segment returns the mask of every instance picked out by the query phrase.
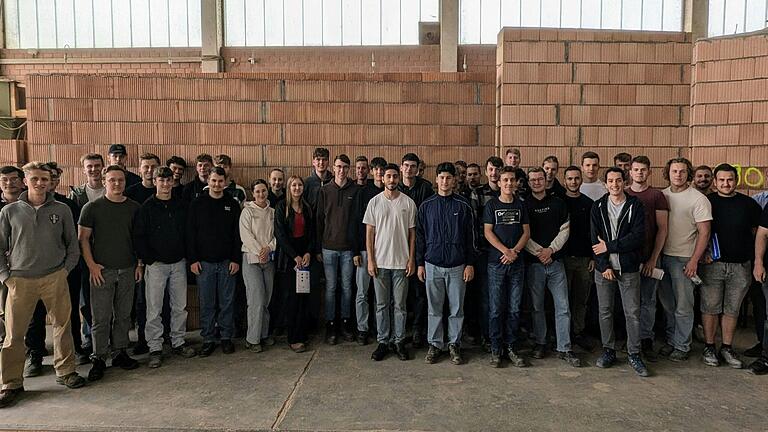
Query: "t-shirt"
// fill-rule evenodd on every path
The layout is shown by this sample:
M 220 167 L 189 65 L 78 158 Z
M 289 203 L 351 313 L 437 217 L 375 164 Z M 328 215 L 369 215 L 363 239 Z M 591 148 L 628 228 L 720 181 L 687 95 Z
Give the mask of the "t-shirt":
M 593 252 L 591 246 L 590 229 L 591 209 L 594 201 L 585 195 L 581 194 L 577 197 L 571 197 L 566 195 L 562 197 L 566 204 L 568 210 L 570 222 L 569 238 L 564 249 L 566 256 L 579 257 L 592 257 Z
M 669 206 L 666 198 L 660 190 L 650 187 L 641 192 L 635 192 L 630 188 L 624 189 L 628 195 L 637 197 L 643 204 L 645 211 L 645 238 L 643 248 L 643 261 L 647 260 L 651 256 L 655 243 L 655 239 L 658 228 L 656 221 L 656 211 L 669 211 Z
M 545 248 L 550 246 L 551 242 L 556 238 L 560 231 L 560 227 L 569 220 L 568 210 L 563 200 L 552 195 L 546 195 L 541 201 L 532 196 L 528 197 L 525 202 L 530 222 L 531 238 L 536 243 Z M 562 249 L 553 254 L 553 259 L 557 259 L 563 256 L 564 251 Z
M 498 198 L 494 198 L 484 206 L 483 223 L 493 225 L 492 231 L 505 247 L 512 248 L 516 245 L 523 233 L 523 225 L 529 224 L 529 220 L 527 210 L 521 200 L 515 197 L 511 203 L 504 203 Z M 498 263 L 502 254 L 488 242 L 488 263 Z
M 605 184 L 602 181 L 598 180 L 597 181 L 590 183 L 583 182 L 580 187 L 580 192 L 588 197 L 594 201 L 596 201 L 603 197 L 607 191 Z
M 92 229 L 91 240 L 91 245 L 93 257 L 96 263 L 100 264 L 109 269 L 122 269 L 134 266 L 136 261 L 132 240 L 133 219 L 140 208 L 139 204 L 132 200 L 128 199 L 120 203 L 113 202 L 103 197 L 94 201 L 88 202 L 83 208 L 80 216 L 79 225 Z
M 763 210 L 761 214 L 759 226 L 768 229 L 768 206 L 766 206 Z M 764 262 L 768 261 L 768 248 L 764 256 Z
M 95 201 L 95 200 L 104 196 L 106 189 L 107 188 L 102 187 L 98 189 L 96 189 L 90 188 L 87 184 L 85 187 L 85 191 L 88 198 L 88 201 Z
M 618 238 L 618 224 L 621 213 L 626 202 L 626 198 L 620 204 L 614 204 L 612 200 L 608 198 L 607 214 L 608 212 L 612 238 Z M 611 253 L 609 256 L 609 260 L 613 269 L 620 272 L 622 270 L 618 253 Z
M 126 188 L 124 195 L 129 198 L 140 204 L 142 204 L 148 199 L 156 194 L 156 187 L 154 186 L 147 188 L 141 183 L 139 183 Z
M 673 193 L 669 187 L 662 191 L 667 199 L 670 209 L 667 239 L 662 252 L 666 255 L 687 258 L 693 256 L 697 235 L 696 223 L 712 220 L 711 204 L 707 198 L 693 187 L 688 187 L 685 191 Z
M 715 192 L 707 195 L 712 208 L 712 237 L 716 235 L 720 249 L 720 257 L 719 261 L 729 263 L 744 263 L 752 260 L 754 256 L 754 238 L 753 231 L 758 225 L 760 221 L 761 209 L 755 201 L 744 194 L 738 193 L 731 197 L 722 197 Z
M 415 202 L 402 192 L 395 199 L 388 199 L 383 192 L 370 199 L 363 218 L 363 223 L 375 227 L 375 239 L 374 243 L 376 264 L 380 268 L 398 270 L 406 269 L 409 258 L 409 251 L 408 232 L 410 228 L 415 228 L 417 211 Z

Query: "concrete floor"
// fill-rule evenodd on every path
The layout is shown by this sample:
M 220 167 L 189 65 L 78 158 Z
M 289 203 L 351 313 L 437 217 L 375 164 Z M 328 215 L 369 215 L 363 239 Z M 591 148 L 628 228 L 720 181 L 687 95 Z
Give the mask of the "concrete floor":
M 534 367 L 493 369 L 487 365 L 487 356 L 478 349 L 466 350 L 467 364 L 455 367 L 445 358 L 437 365 L 424 365 L 422 349 L 410 362 L 401 362 L 392 356 L 377 364 L 369 359 L 374 345 L 361 347 L 349 342 L 332 347 L 316 343 L 313 351 L 297 355 L 281 343 L 258 355 L 245 351 L 239 341 L 235 355 L 223 355 L 218 349 L 211 357 L 187 359 L 169 356 L 161 369 L 147 369 L 145 356 L 139 357 L 143 366 L 133 372 L 110 368 L 103 380 L 78 390 L 68 390 L 57 384 L 48 356 L 45 376 L 25 380 L 26 395 L 17 405 L 0 411 L 0 429 L 67 430 L 312 430 L 330 431 L 367 430 L 390 431 L 498 430 L 575 431 L 598 430 L 765 430 L 768 416 L 768 377 L 755 377 L 745 371 L 705 367 L 700 360 L 701 346 L 697 346 L 691 359 L 682 365 L 664 361 L 649 364 L 653 377 L 638 379 L 625 362 L 607 371 L 593 367 L 597 354 L 581 356 L 590 364 L 577 370 L 552 357 L 534 362 Z M 741 350 L 754 342 L 754 336 L 744 330 L 736 342 Z M 88 366 L 80 366 L 79 373 L 87 374 Z

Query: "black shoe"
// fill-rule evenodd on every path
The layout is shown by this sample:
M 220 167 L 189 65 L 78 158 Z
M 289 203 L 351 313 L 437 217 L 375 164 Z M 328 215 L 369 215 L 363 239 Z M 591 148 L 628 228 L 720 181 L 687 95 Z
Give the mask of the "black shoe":
M 491 352 L 489 360 L 489 365 L 490 363 L 491 367 L 497 368 L 501 368 L 501 357 L 500 353 L 495 352 Z
M 76 365 L 84 365 L 90 363 L 90 357 L 88 353 L 86 352 L 76 352 Z
M 409 360 L 409 355 L 408 350 L 403 342 L 399 342 L 399 343 L 394 344 L 394 351 L 397 356 L 401 361 L 405 361 Z
M 371 354 L 371 359 L 375 361 L 380 361 L 384 359 L 389 350 L 387 344 L 383 343 L 379 343 L 375 351 Z
M 63 385 L 70 389 L 76 389 L 85 386 L 86 380 L 75 372 L 69 374 L 61 377 L 57 377 L 56 380 L 57 384 Z
M 670 361 L 676 362 L 680 362 L 685 361 L 688 359 L 689 353 L 676 349 L 674 349 L 674 350 L 668 357 Z
M 534 348 L 530 356 L 536 359 L 542 359 L 546 356 L 547 350 L 547 349 L 546 345 L 537 344 Z
M 207 357 L 211 355 L 215 350 L 217 345 L 213 342 L 206 342 L 205 344 L 204 342 L 199 353 L 200 358 L 201 357 Z
M 0 393 L 0 408 L 4 408 L 9 406 L 16 402 L 20 398 L 24 392 L 24 387 L 18 387 L 20 388 L 1 390 Z
M 157 368 L 161 367 L 163 359 L 162 356 L 162 351 L 153 351 L 155 352 L 150 352 L 148 366 L 150 368 Z
M 42 365 L 42 358 L 34 358 L 30 357 L 26 363 L 23 372 L 23 377 L 26 378 L 36 377 L 41 375 L 43 370 Z
M 573 351 L 569 351 L 565 352 L 561 352 L 558 357 L 563 360 L 571 366 L 577 368 L 581 366 L 581 364 L 580 360 L 575 354 Z
M 124 370 L 130 370 L 135 369 L 139 367 L 139 362 L 129 356 L 123 349 L 113 358 L 112 362 L 112 366 L 121 368 Z
M 757 343 L 757 344 L 750 348 L 744 351 L 743 355 L 747 357 L 751 357 L 760 358 L 762 355 L 763 347 L 761 343 Z
M 669 343 L 665 343 L 664 346 L 661 347 L 658 352 L 658 355 L 664 357 L 669 357 L 675 350 L 675 348 L 671 345 Z
M 756 360 L 752 363 L 748 367 L 749 372 L 755 375 L 763 375 L 768 374 L 768 359 L 761 357 Z
M 92 366 L 88 374 L 88 381 L 97 381 L 103 378 L 106 368 L 106 364 L 103 359 L 96 358 L 92 360 Z
M 221 341 L 221 348 L 223 353 L 226 354 L 231 354 L 235 352 L 235 347 L 231 340 L 227 339 L 225 339 Z
M 628 354 L 628 362 L 637 375 L 641 377 L 648 377 L 649 375 L 648 369 L 642 360 L 639 354 Z
M 333 321 L 328 321 L 326 324 L 326 335 L 325 342 L 330 345 L 337 345 L 337 330 L 335 325 Z
M 442 353 L 441 350 L 433 345 L 430 345 L 427 353 L 425 357 L 425 363 L 429 364 L 433 364 L 437 362 Z
M 653 339 L 643 339 L 641 342 L 641 351 L 643 356 L 647 361 L 652 362 L 658 362 L 658 356 L 656 352 L 653 347 Z
M 616 355 L 615 350 L 606 348 L 601 355 L 597 360 L 595 364 L 597 368 L 609 368 L 616 363 Z
M 461 365 L 463 362 L 463 358 L 461 354 L 461 350 L 459 346 L 456 344 L 449 344 L 449 348 L 450 360 L 454 365 Z
M 521 368 L 529 366 L 529 364 L 525 357 L 519 354 L 511 345 L 507 347 L 507 356 L 513 366 Z
M 415 349 L 419 349 L 423 347 L 425 339 L 423 334 L 421 333 L 420 329 L 415 327 L 413 331 L 412 338 L 412 347 Z
M 357 335 L 357 344 L 363 346 L 367 345 L 369 343 L 368 338 L 368 332 L 366 331 L 359 331 Z
M 351 327 L 351 322 L 348 320 L 344 320 L 343 319 L 341 328 L 342 334 L 343 339 L 348 342 L 351 342 L 355 340 L 355 336 L 353 331 Z
M 491 353 L 492 349 L 491 348 L 491 343 L 489 339 L 482 336 L 480 344 L 483 350 L 487 353 Z
M 595 345 L 593 341 L 588 337 L 580 334 L 573 337 L 573 343 L 582 349 L 586 351 L 592 353 L 595 349 Z
M 140 341 L 133 347 L 132 351 L 133 355 L 140 355 L 144 354 L 149 353 L 149 348 L 146 342 L 144 341 Z

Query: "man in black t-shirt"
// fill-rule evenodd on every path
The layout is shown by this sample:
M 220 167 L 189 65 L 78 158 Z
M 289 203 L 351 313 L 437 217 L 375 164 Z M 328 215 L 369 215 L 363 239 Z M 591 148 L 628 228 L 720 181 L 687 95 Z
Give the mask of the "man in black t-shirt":
M 569 303 L 571 310 L 571 319 L 573 342 L 582 348 L 590 352 L 594 350 L 594 344 L 584 333 L 585 328 L 587 307 L 593 280 L 592 273 L 595 264 L 593 258 L 589 236 L 590 228 L 590 214 L 593 200 L 580 192 L 582 182 L 581 169 L 576 166 L 570 166 L 564 171 L 566 192 L 561 197 L 565 202 L 568 209 L 571 231 L 564 249 L 564 263 L 569 289 Z
M 561 198 L 546 194 L 546 182 L 544 170 L 540 167 L 534 167 L 528 173 L 531 191 L 531 195 L 526 202 L 531 228 L 531 236 L 525 247 L 531 263 L 527 270 L 527 284 L 530 291 L 533 307 L 533 330 L 536 345 L 532 353 L 533 357 L 539 359 L 544 357 L 547 349 L 546 344 L 547 325 L 545 314 L 545 289 L 549 289 L 554 302 L 557 346 L 560 358 L 575 367 L 580 367 L 580 361 L 571 350 L 570 329 L 570 315 L 567 283 L 564 265 L 562 261 L 563 249 L 569 236 L 570 225 L 567 207 Z
M 762 284 L 762 289 L 766 303 L 765 307 L 768 307 L 768 282 L 766 279 L 766 272 L 764 264 L 766 260 L 766 247 L 768 244 L 768 205 L 762 212 L 757 230 L 755 243 L 753 275 L 756 281 Z M 755 375 L 763 375 L 768 374 L 768 319 L 764 323 L 764 329 L 762 341 L 762 356 L 749 365 L 748 370 Z
M 701 309 L 705 340 L 703 355 L 704 363 L 710 366 L 718 366 L 721 358 L 733 368 L 742 368 L 743 364 L 731 346 L 742 302 L 751 284 L 750 263 L 753 253 L 753 233 L 758 224 L 761 210 L 758 204 L 746 195 L 735 192 L 739 174 L 734 166 L 727 164 L 720 164 L 714 170 L 716 192 L 710 193 L 707 197 L 711 203 L 713 218 L 710 245 L 710 257 L 713 262 L 701 266 L 699 274 L 703 282 L 701 289 Z M 722 343 L 718 356 L 715 346 L 715 339 L 719 318 L 722 334 Z
M 483 217 L 484 235 L 489 245 L 487 258 L 488 290 L 488 323 L 491 352 L 490 362 L 493 367 L 501 367 L 502 348 L 506 348 L 508 357 L 514 366 L 521 367 L 527 366 L 527 361 L 517 351 L 514 346 L 518 332 L 520 304 L 522 293 L 524 268 L 521 254 L 530 236 L 530 228 L 527 211 L 524 204 L 515 194 L 517 187 L 514 168 L 506 167 L 501 170 L 499 185 L 501 195 L 486 204 Z

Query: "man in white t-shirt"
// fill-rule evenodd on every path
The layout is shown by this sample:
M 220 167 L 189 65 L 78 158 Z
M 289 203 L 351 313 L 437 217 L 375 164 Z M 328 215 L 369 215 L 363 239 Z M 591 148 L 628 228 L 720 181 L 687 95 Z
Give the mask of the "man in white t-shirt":
M 370 358 L 376 361 L 382 360 L 389 350 L 390 343 L 394 344 L 394 351 L 400 360 L 408 360 L 409 356 L 404 344 L 406 320 L 406 303 L 408 284 L 408 277 L 415 273 L 415 244 L 416 206 L 413 200 L 398 190 L 400 175 L 399 167 L 395 164 L 388 164 L 384 170 L 384 191 L 373 197 L 369 202 L 362 222 L 366 225 L 367 272 L 374 278 L 374 286 L 376 298 L 376 313 L 378 346 Z M 392 303 L 395 311 L 390 311 Z
M 596 152 L 588 151 L 582 155 L 581 167 L 583 176 L 583 181 L 579 191 L 594 201 L 596 201 L 603 197 L 607 191 L 606 187 L 603 181 L 599 180 L 599 173 L 600 163 L 599 156 Z
M 670 360 L 679 362 L 687 359 L 691 344 L 691 337 L 694 320 L 694 284 L 692 280 L 697 278 L 698 265 L 707 248 L 710 234 L 712 215 L 711 204 L 705 196 L 690 185 L 694 172 L 691 162 L 685 158 L 674 158 L 667 162 L 663 177 L 670 182 L 670 186 L 662 191 L 669 204 L 669 217 L 667 238 L 662 251 L 662 266 L 665 272 L 658 295 L 666 314 L 666 345 L 659 350 L 659 355 L 668 356 Z

